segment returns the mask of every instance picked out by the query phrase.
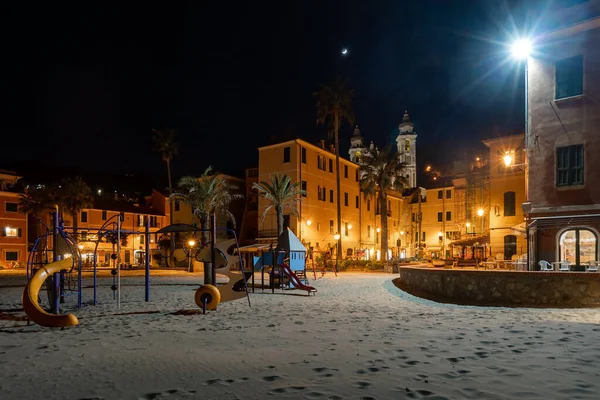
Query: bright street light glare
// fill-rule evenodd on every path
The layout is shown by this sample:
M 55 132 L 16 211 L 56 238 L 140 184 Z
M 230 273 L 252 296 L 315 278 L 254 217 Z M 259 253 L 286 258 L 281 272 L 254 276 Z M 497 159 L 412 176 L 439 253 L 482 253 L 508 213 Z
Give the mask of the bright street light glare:
M 519 59 L 526 59 L 530 55 L 532 48 L 532 44 L 530 40 L 526 39 L 520 39 L 513 43 L 511 51 L 514 58 Z
M 512 163 L 512 157 L 507 151 L 505 155 L 503 158 L 504 163 L 506 167 L 510 167 Z
M 481 208 L 480 207 L 477 211 L 477 215 L 481 217 L 482 216 L 484 215 L 484 210 Z

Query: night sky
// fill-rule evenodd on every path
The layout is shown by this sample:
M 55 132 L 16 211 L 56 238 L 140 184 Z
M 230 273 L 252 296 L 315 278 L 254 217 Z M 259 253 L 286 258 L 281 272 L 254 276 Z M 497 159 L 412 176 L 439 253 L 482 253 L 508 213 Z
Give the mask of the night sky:
M 463 156 L 465 145 L 478 145 L 479 139 L 522 132 L 524 101 L 522 68 L 506 62 L 506 48 L 500 44 L 510 42 L 525 23 L 521 1 L 490 0 L 348 1 L 301 1 L 269 2 L 173 2 L 151 3 L 72 2 L 18 3 L 2 11 L 3 58 L 1 95 L 3 100 L 1 168 L 15 161 L 39 160 L 115 172 L 141 171 L 165 174 L 164 164 L 151 147 L 151 128 L 177 130 L 181 153 L 173 161 L 174 175 L 197 174 L 210 164 L 232 174 L 257 164 L 258 146 L 298 136 L 313 142 L 325 137 L 325 128 L 315 126 L 315 104 L 312 95 L 320 83 L 330 82 L 337 73 L 348 78 L 355 91 L 355 119 L 366 139 L 381 145 L 394 141 L 404 109 L 408 109 L 417 126 L 419 164 L 432 161 L 438 165 Z M 341 152 L 346 155 L 352 129 L 345 125 L 341 135 Z M 347 46 L 349 55 L 342 58 L 340 50 Z

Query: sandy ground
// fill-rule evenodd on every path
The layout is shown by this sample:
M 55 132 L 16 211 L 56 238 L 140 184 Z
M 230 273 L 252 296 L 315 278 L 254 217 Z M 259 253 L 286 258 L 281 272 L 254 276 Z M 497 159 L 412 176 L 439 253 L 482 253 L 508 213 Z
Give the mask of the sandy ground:
M 192 297 L 202 276 L 194 275 L 157 276 L 152 279 L 151 303 L 144 303 L 143 276 L 123 276 L 122 308 L 118 311 L 110 289 L 112 278 L 101 278 L 99 292 L 101 304 L 74 311 L 72 298 L 67 303 L 80 319 L 80 326 L 60 330 L 26 325 L 19 313 L 22 276 L 0 276 L 0 399 L 261 399 L 270 395 L 292 399 L 599 399 L 600 317 L 597 310 L 479 308 L 434 303 L 405 294 L 392 284 L 393 275 L 346 273 L 309 282 L 319 290 L 316 296 L 294 295 L 290 290 L 280 294 L 254 293 L 250 309 L 245 299 L 223 304 L 211 314 L 173 315 L 177 310 L 197 310 Z M 91 299 L 91 289 L 86 289 L 84 299 Z

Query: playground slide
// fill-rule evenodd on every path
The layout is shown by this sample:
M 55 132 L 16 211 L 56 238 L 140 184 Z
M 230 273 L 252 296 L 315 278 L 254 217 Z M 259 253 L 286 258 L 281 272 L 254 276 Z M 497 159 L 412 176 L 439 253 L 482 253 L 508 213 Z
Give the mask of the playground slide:
M 301 290 L 305 290 L 310 293 L 316 293 L 317 289 L 311 286 L 304 285 L 300 280 L 296 274 L 292 271 L 288 265 L 284 263 L 285 264 L 281 264 L 285 274 L 290 278 L 290 280 L 294 287 Z
M 51 263 L 39 269 L 30 280 L 25 287 L 22 298 L 23 309 L 28 317 L 34 322 L 39 325 L 47 327 L 63 327 L 74 326 L 78 324 L 78 320 L 76 316 L 72 314 L 61 315 L 48 313 L 41 308 L 38 303 L 38 295 L 41 288 L 46 279 L 53 274 L 63 270 L 71 268 L 72 264 L 72 258 Z

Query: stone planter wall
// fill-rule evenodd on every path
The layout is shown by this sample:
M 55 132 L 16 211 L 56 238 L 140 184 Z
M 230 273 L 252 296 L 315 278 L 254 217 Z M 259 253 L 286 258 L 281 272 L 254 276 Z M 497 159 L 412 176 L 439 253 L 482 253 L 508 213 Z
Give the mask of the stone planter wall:
M 449 300 L 454 299 L 475 304 L 506 304 L 540 306 L 581 307 L 600 307 L 600 273 L 570 272 L 524 272 L 502 271 L 473 271 L 400 267 L 399 271 L 401 280 L 406 285 L 430 294 L 443 297 Z

